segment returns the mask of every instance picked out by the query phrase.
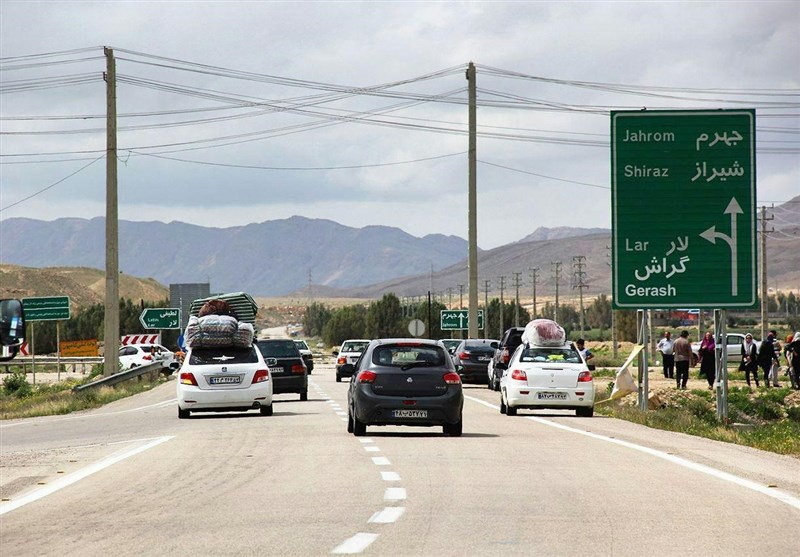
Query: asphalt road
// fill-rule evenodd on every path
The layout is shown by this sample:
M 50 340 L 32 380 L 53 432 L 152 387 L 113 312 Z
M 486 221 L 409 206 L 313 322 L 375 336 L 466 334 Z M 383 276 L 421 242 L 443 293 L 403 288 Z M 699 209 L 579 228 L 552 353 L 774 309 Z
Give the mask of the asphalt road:
M 346 383 L 335 383 L 332 366 L 319 365 L 314 371 L 308 402 L 299 402 L 297 395 L 277 395 L 274 417 L 256 414 L 196 414 L 189 420 L 177 420 L 173 381 L 157 389 L 80 415 L 9 421 L 0 424 L 0 546 L 3 555 L 325 555 L 341 553 L 394 556 L 553 555 L 744 555 L 797 556 L 800 552 L 800 460 L 679 434 L 663 432 L 603 417 L 577 418 L 565 412 L 525 412 L 511 418 L 498 413 L 498 394 L 480 386 L 466 385 L 463 438 L 443 437 L 440 428 L 369 428 L 365 439 L 346 434 Z

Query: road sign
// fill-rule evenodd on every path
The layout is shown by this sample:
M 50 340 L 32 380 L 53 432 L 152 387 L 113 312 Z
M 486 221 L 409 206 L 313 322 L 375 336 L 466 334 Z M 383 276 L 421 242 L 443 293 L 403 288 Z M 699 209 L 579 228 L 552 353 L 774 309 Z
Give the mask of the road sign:
M 26 321 L 32 321 L 65 320 L 70 318 L 70 300 L 68 296 L 56 296 L 52 297 L 41 297 L 23 298 L 22 301 Z
M 139 318 L 143 327 L 150 329 L 181 329 L 181 312 L 180 308 L 145 308 Z
M 616 308 L 625 309 L 705 307 L 718 309 L 753 307 L 756 303 L 756 255 L 755 110 L 687 111 L 624 111 L 611 113 L 612 150 L 611 154 L 612 188 L 613 301 Z
M 459 310 L 441 310 L 440 315 L 440 326 L 441 330 L 468 330 L 468 323 L 469 319 L 468 315 L 469 311 L 465 309 L 461 309 Z M 478 329 L 484 329 L 484 313 L 482 309 L 478 309 Z
M 418 319 L 412 319 L 408 325 L 408 329 L 410 334 L 415 337 L 420 337 L 424 334 L 425 330 L 425 326 L 424 322 Z

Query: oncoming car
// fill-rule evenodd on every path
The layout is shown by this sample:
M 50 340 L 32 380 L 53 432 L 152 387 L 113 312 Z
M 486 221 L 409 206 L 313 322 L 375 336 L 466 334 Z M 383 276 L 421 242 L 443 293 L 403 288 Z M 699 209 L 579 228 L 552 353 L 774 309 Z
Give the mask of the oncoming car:
M 512 416 L 516 415 L 518 409 L 538 409 L 542 408 L 575 410 L 577 416 L 593 417 L 594 395 L 593 377 L 581 355 L 570 342 L 561 346 L 549 347 L 522 345 L 515 351 L 500 381 L 501 400 L 500 412 Z
M 364 436 L 368 425 L 442 426 L 444 434 L 452 436 L 462 436 L 462 414 L 464 399 L 461 380 L 455 369 L 451 358 L 441 343 L 433 340 L 403 339 L 381 339 L 371 341 L 354 369 L 348 392 L 348 431 L 357 436 Z
M 259 410 L 262 415 L 272 416 L 273 412 L 272 398 L 273 394 L 273 383 L 271 379 L 268 364 L 275 365 L 275 360 L 265 360 L 257 348 L 253 345 L 246 348 L 238 347 L 210 348 L 189 348 L 183 365 L 180 370 L 176 388 L 178 405 L 178 418 L 189 418 L 192 412 L 210 412 Z

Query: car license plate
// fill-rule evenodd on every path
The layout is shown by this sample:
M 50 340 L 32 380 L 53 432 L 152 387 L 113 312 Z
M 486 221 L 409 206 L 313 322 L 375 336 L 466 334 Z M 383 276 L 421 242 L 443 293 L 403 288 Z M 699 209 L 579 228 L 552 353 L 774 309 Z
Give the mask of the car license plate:
M 223 384 L 238 384 L 242 381 L 240 376 L 214 376 L 210 378 L 209 383 L 214 385 Z
M 565 400 L 568 398 L 566 393 L 558 392 L 540 392 L 536 395 L 538 399 L 547 400 Z
M 393 417 L 398 418 L 428 418 L 428 410 L 409 410 L 403 409 L 401 410 L 394 410 L 392 413 Z
M 488 361 L 491 359 L 489 356 L 479 356 L 478 355 L 477 360 L 481 362 Z
M 278 373 L 282 373 L 285 371 L 283 367 L 281 366 L 277 366 L 275 367 L 269 367 L 269 372 L 272 374 Z

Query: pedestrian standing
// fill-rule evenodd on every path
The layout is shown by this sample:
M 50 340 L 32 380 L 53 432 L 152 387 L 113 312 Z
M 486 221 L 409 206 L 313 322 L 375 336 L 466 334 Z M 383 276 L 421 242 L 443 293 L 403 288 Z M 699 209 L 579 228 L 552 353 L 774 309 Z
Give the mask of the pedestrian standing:
M 715 341 L 712 332 L 706 332 L 700 346 L 698 352 L 698 356 L 700 363 L 700 376 L 705 375 L 710 389 L 713 389 L 713 385 L 715 380 L 716 365 L 715 356 Z
M 793 389 L 800 390 L 800 330 L 793 335 L 792 342 L 787 344 L 786 351 L 789 369 L 788 369 Z
M 771 387 L 770 379 L 771 371 L 777 360 L 777 354 L 775 348 L 775 344 L 776 340 L 775 335 L 775 331 L 770 331 L 766 339 L 762 343 L 758 351 L 757 362 L 762 371 L 765 385 L 767 387 Z M 777 380 L 775 377 L 774 381 L 777 387 Z
M 664 378 L 674 379 L 674 356 L 673 349 L 674 341 L 672 340 L 670 331 L 666 331 L 663 338 L 659 340 L 657 347 L 657 351 L 661 352 L 662 356 Z
M 679 338 L 673 343 L 673 348 L 677 388 L 685 390 L 687 386 L 690 365 L 693 354 L 688 338 L 689 334 L 687 330 L 683 330 L 680 334 Z
M 750 374 L 752 373 L 757 389 L 759 386 L 758 376 L 757 349 L 751 333 L 747 333 L 744 341 L 741 346 L 741 357 L 742 359 L 738 370 L 745 372 L 745 378 L 748 386 L 751 386 Z

